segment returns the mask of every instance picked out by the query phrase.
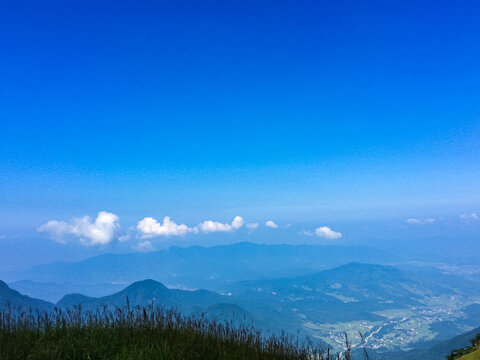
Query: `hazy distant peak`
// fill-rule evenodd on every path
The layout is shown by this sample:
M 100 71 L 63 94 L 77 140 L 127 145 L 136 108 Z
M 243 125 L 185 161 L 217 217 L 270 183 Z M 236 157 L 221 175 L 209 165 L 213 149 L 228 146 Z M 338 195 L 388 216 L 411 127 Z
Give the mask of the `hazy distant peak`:
M 403 278 L 407 278 L 406 274 L 398 269 L 392 266 L 388 265 L 384 265 L 364 263 L 353 262 L 328 270 L 323 271 L 324 275 L 329 275 L 336 274 L 338 275 L 342 274 L 346 276 L 353 277 L 359 276 L 363 277 L 367 276 L 372 277 Z
M 165 285 L 160 282 L 156 281 L 152 279 L 144 279 L 146 280 L 137 281 L 133 283 L 124 289 L 124 291 L 130 291 L 140 289 L 149 289 L 162 290 L 166 290 L 167 292 L 168 288 Z
M 381 271 L 392 271 L 401 272 L 393 266 L 387 265 L 374 264 L 368 263 L 354 262 L 350 262 L 350 263 L 336 267 L 336 269 L 351 269 L 360 270 Z

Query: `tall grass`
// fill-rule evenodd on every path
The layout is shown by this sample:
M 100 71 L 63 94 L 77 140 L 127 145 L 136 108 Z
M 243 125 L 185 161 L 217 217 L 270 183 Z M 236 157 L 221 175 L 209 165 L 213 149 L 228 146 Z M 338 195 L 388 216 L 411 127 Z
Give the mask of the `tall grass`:
M 127 301 L 127 307 L 110 310 L 106 307 L 93 311 L 85 311 L 79 306 L 66 310 L 57 309 L 53 312 L 24 311 L 18 308 L 0 312 L 0 360 L 34 359 L 132 359 L 181 360 L 206 359 L 325 360 L 352 360 L 350 345 L 347 338 L 345 351 L 340 354 L 332 354 L 329 349 L 315 345 L 311 342 L 301 344 L 292 337 L 284 334 L 277 336 L 264 336 L 252 326 L 238 325 L 231 323 L 208 320 L 203 316 L 183 316 L 174 310 L 150 307 L 130 307 Z

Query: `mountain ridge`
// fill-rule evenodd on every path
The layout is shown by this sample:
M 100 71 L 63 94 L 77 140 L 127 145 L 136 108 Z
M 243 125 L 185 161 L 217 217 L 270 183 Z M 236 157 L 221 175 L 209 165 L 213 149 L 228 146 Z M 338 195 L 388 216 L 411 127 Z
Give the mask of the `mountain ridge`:
M 4 281 L 0 280 L 0 310 L 5 310 L 9 309 L 17 311 L 17 310 L 24 311 L 32 310 L 36 309 L 44 311 L 44 310 L 49 311 L 53 310 L 54 304 L 43 300 L 30 297 L 10 288 Z
M 239 281 L 263 278 L 276 278 L 286 276 L 303 275 L 344 264 L 352 261 L 371 262 L 375 259 L 384 259 L 383 263 L 389 263 L 400 258 L 386 252 L 363 246 L 327 245 L 299 245 L 277 244 L 271 245 L 242 242 L 228 245 L 218 245 L 210 247 L 192 246 L 183 248 L 174 246 L 167 249 L 149 253 L 103 254 L 79 262 L 46 264 L 23 270 L 1 274 L 1 278 L 12 284 L 23 281 L 18 288 L 30 295 L 38 298 L 40 294 L 56 293 L 59 298 L 67 293 L 61 293 L 65 283 L 70 283 L 73 290 L 89 296 L 102 296 L 106 295 L 97 284 L 108 284 L 113 291 L 116 285 L 127 285 L 137 281 L 149 278 L 162 282 L 171 288 L 200 288 L 224 293 L 231 284 Z M 50 288 L 44 291 L 41 286 Z M 58 284 L 56 290 L 53 284 Z

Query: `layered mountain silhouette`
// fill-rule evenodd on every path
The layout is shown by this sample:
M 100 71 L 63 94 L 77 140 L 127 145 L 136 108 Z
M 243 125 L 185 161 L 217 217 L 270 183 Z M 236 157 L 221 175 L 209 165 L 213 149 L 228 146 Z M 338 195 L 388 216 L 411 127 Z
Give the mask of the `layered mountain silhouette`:
M 172 247 L 166 250 L 148 253 L 110 254 L 95 257 L 76 263 L 56 263 L 39 266 L 25 270 L 1 274 L 0 277 L 31 296 L 52 295 L 49 300 L 56 301 L 66 294 L 63 289 L 72 289 L 85 295 L 98 297 L 107 295 L 141 279 L 153 279 L 173 288 L 200 288 L 216 291 L 224 292 L 234 283 L 239 281 L 274 278 L 307 274 L 355 261 L 360 262 L 372 262 L 382 259 L 387 264 L 400 259 L 386 252 L 363 246 L 281 245 L 264 245 L 245 242 L 236 244 L 208 247 L 191 246 L 186 248 Z

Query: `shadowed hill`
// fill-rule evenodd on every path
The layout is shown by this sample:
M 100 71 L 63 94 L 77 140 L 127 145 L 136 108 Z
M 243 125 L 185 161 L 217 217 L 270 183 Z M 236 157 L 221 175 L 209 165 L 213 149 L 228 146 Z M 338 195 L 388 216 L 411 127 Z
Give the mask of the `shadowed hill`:
M 13 307 L 19 310 L 37 309 L 43 311 L 49 311 L 53 310 L 54 306 L 53 304 L 42 300 L 32 298 L 21 294 L 17 291 L 12 289 L 4 282 L 0 280 L 0 310 L 5 310 Z
M 146 306 L 151 304 L 155 307 L 168 308 L 174 308 L 185 314 L 189 314 L 202 311 L 206 307 L 214 305 L 218 303 L 226 302 L 227 297 L 220 295 L 216 293 L 204 290 L 187 291 L 185 290 L 169 289 L 161 283 L 150 279 L 136 282 L 127 287 L 121 291 L 111 295 L 99 298 L 87 297 L 82 295 L 76 294 L 67 295 L 58 302 L 57 305 L 64 308 L 76 305 L 80 305 L 85 309 L 93 310 L 104 306 L 124 308 L 127 304 L 127 298 L 129 304 L 133 306 Z

